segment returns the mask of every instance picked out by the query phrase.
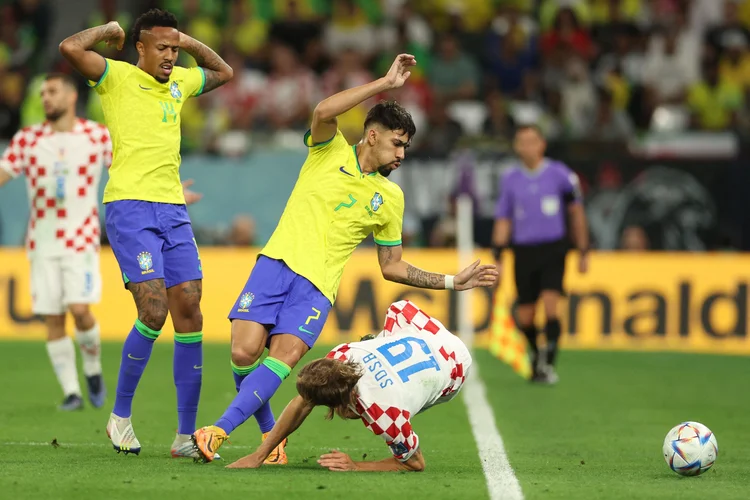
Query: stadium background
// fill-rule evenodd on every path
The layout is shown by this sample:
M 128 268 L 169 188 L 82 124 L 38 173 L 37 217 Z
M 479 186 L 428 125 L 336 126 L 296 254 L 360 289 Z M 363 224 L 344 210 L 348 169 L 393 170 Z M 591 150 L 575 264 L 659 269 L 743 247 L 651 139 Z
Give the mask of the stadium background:
M 37 92 L 45 70 L 72 71 L 56 52 L 59 41 L 75 31 L 115 19 L 127 30 L 135 15 L 153 5 L 177 12 L 183 29 L 219 51 L 236 70 L 233 82 L 190 103 L 183 113 L 183 178 L 193 178 L 204 199 L 190 208 L 206 273 L 204 303 L 206 340 L 227 341 L 226 312 L 278 219 L 306 154 L 301 139 L 311 110 L 320 98 L 380 75 L 398 50 L 415 53 L 420 65 L 404 88 L 386 96 L 399 99 L 413 114 L 419 130 L 406 162 L 393 177 L 406 191 L 404 238 L 408 258 L 417 264 L 449 272 L 457 268 L 455 198 L 463 194 L 473 199 L 476 253 L 489 261 L 488 246 L 499 176 L 511 159 L 509 145 L 513 124 L 532 120 L 541 124 L 550 141 L 549 155 L 563 160 L 582 177 L 594 251 L 590 275 L 567 274 L 568 301 L 563 305 L 567 347 L 687 350 L 750 353 L 747 337 L 749 260 L 742 252 L 750 248 L 747 139 L 750 121 L 750 1 L 684 0 L 464 0 L 406 1 L 398 0 L 75 1 L 64 6 L 42 0 L 13 0 L 0 8 L 0 149 L 18 128 L 44 119 Z M 385 305 L 405 294 L 439 313 L 448 324 L 456 325 L 456 295 L 408 290 L 380 279 L 370 240 L 348 265 L 338 301 L 323 338 L 330 343 L 379 328 Z M 42 324 L 30 314 L 28 265 L 21 247 L 28 213 L 24 182 L 9 183 L 0 193 L 0 333 L 1 337 L 42 339 Z M 104 234 L 102 267 L 105 291 L 97 312 L 105 339 L 121 339 L 136 312 L 121 283 Z M 491 315 L 488 294 L 474 292 L 473 321 L 481 343 Z M 369 102 L 342 116 L 340 123 L 350 141 L 356 142 Z M 80 114 L 101 121 L 98 99 L 80 80 Z M 134 51 L 128 43 L 126 51 L 107 55 L 134 61 Z M 511 276 L 505 276 L 505 295 L 512 300 Z M 181 64 L 193 63 L 183 54 Z

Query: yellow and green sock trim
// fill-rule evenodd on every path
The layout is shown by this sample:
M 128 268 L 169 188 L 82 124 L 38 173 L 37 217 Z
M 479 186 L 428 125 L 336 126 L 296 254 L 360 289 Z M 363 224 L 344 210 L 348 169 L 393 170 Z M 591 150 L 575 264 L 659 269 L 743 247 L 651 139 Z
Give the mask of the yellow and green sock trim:
M 143 323 L 137 318 L 135 322 L 135 327 L 141 335 L 147 338 L 152 340 L 156 340 L 161 333 L 161 330 L 154 330 L 150 328 Z
M 291 369 L 288 365 L 281 361 L 275 358 L 271 357 L 267 357 L 262 364 L 268 368 L 282 380 L 282 381 L 290 375 Z
M 261 364 L 261 360 L 259 358 L 256 362 L 249 366 L 244 366 L 246 367 L 236 365 L 234 362 L 231 362 L 232 371 L 236 374 L 240 376 L 245 376 L 253 371 Z
M 175 332 L 174 337 L 175 342 L 182 344 L 196 344 L 202 342 L 203 332 L 181 333 Z

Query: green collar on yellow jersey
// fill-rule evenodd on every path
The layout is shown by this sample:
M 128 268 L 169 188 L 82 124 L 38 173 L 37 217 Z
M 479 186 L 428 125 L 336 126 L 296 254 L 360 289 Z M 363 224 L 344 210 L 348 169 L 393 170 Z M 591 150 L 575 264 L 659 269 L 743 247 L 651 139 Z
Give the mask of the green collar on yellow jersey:
M 357 166 L 359 173 L 364 175 L 364 173 L 361 168 L 358 157 L 356 146 L 356 144 L 351 146 L 356 160 Z M 377 175 L 378 171 L 370 173 L 369 173 L 365 175 L 372 176 Z

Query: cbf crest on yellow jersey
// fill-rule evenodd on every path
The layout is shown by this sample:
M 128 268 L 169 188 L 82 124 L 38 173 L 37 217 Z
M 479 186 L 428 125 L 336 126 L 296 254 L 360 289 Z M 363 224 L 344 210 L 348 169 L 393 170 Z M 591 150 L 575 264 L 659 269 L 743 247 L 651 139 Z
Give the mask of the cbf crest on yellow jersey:
M 277 227 L 266 246 L 261 253 L 271 258 L 282 260 L 296 273 L 309 279 L 333 304 L 345 265 L 357 245 L 373 232 L 377 245 L 400 246 L 404 205 L 403 193 L 398 185 L 377 173 L 363 174 L 358 162 L 355 147 L 348 144 L 341 132 L 337 131 L 332 140 L 313 146 L 309 131 L 305 136 L 305 143 L 310 149 L 295 186 Z
M 113 147 L 113 159 L 104 193 L 104 203 L 125 199 L 178 204 L 185 202 L 179 175 L 181 134 L 180 129 L 180 112 L 186 100 L 201 93 L 205 82 L 205 73 L 198 67 L 189 69 L 175 66 L 167 83 L 161 83 L 136 66 L 125 62 L 106 59 L 106 69 L 99 82 L 88 82 L 101 97 L 102 107 L 106 123 L 111 135 Z

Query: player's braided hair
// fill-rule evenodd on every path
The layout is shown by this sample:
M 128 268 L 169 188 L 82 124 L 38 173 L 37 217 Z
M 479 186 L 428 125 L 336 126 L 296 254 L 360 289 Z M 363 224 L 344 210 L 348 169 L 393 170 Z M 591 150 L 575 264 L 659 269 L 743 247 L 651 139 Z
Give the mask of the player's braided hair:
M 178 21 L 176 16 L 170 12 L 156 8 L 153 8 L 139 16 L 134 23 L 131 32 L 131 37 L 134 48 L 140 38 L 140 34 L 142 30 L 149 30 L 154 27 L 161 27 L 178 28 Z
M 346 418 L 347 408 L 356 401 L 356 395 L 354 389 L 362 374 L 359 367 L 352 362 L 323 358 L 311 362 L 302 368 L 298 374 L 296 384 L 297 390 L 302 398 L 316 405 L 328 406 L 329 411 L 326 417 L 330 421 L 336 413 L 342 418 Z
M 402 130 L 409 136 L 410 141 L 416 133 L 416 127 L 412 117 L 408 111 L 396 101 L 384 101 L 377 104 L 370 109 L 365 120 L 364 126 L 365 130 L 370 126 L 374 124 L 378 124 L 389 130 Z

